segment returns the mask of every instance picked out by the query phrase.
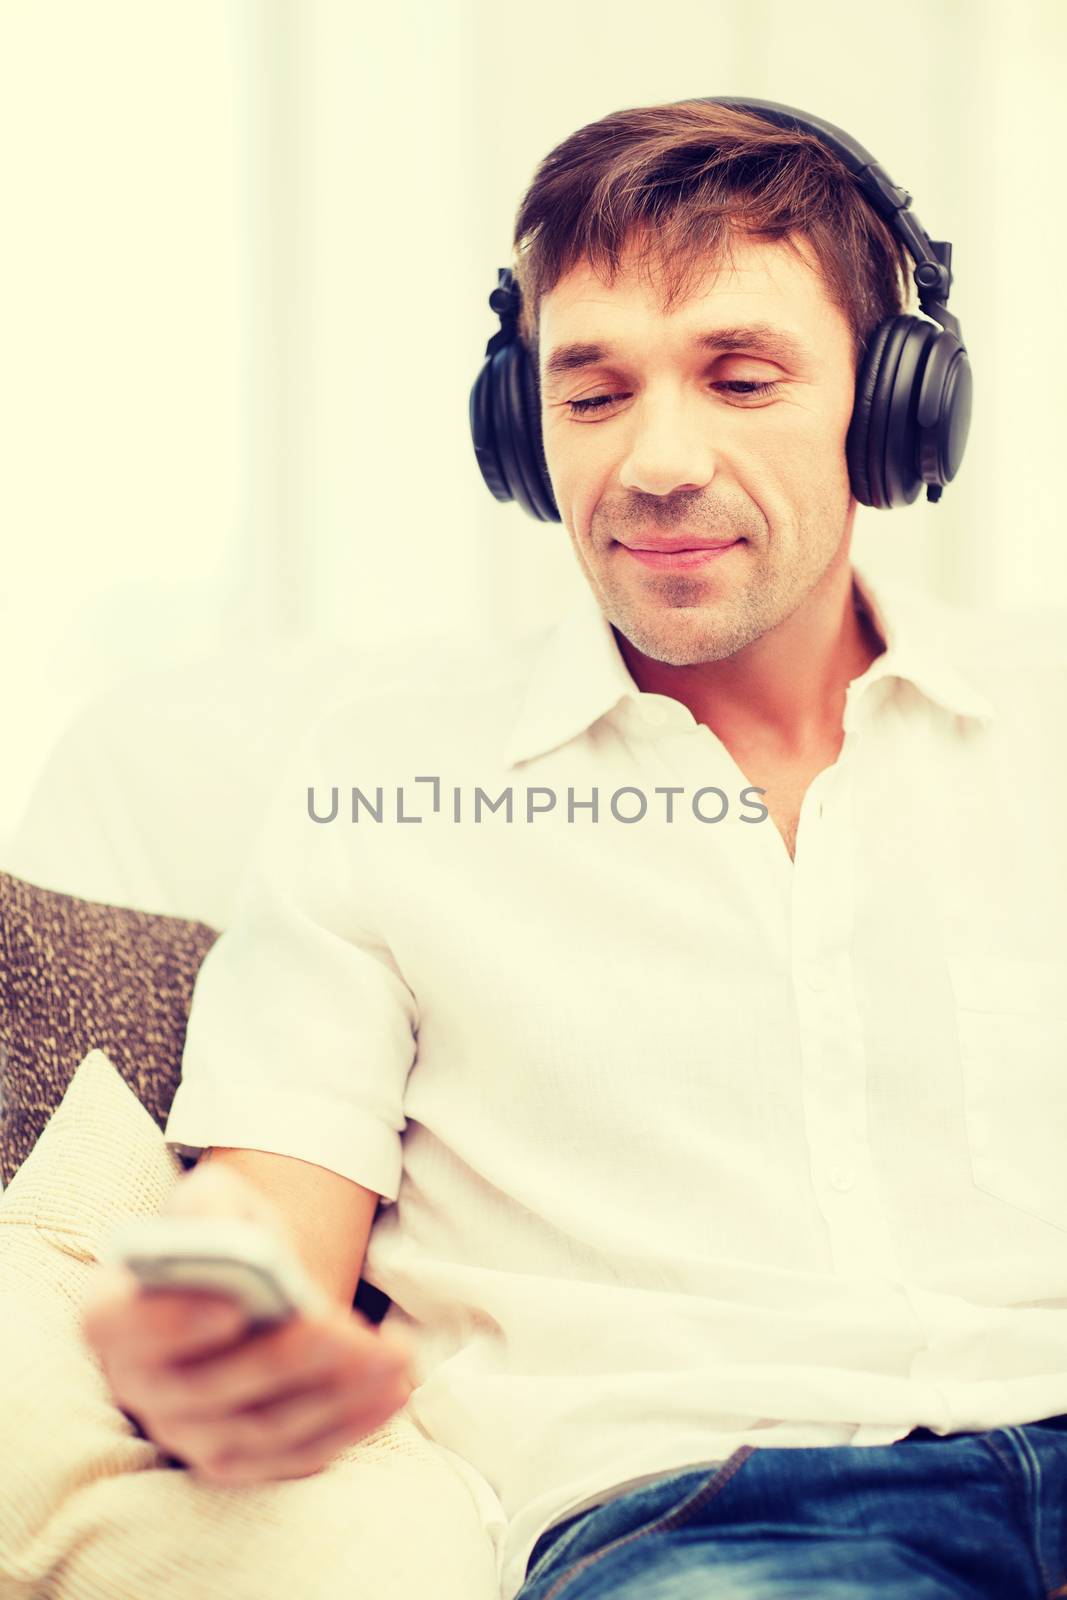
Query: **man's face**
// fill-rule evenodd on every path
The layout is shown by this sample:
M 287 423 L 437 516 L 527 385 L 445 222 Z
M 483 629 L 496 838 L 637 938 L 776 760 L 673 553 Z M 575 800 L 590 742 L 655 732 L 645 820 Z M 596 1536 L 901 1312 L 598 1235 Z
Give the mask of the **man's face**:
M 663 315 L 654 289 L 635 269 L 632 244 L 611 289 L 584 262 L 572 269 L 541 302 L 539 325 L 543 438 L 555 498 L 583 569 L 608 619 L 646 656 L 677 666 L 730 657 L 796 612 L 831 565 L 846 563 L 854 510 L 845 457 L 845 441 L 854 400 L 855 369 L 848 321 L 829 298 L 808 241 L 799 239 L 803 262 L 782 243 L 738 238 L 731 264 L 709 274 L 688 300 Z M 696 565 L 645 563 L 626 546 L 686 540 L 742 541 Z M 604 347 L 586 364 L 554 369 L 553 358 L 577 343 Z M 699 336 L 728 331 L 721 346 L 701 347 Z M 763 324 L 764 342 L 745 330 Z M 596 400 L 575 413 L 569 402 Z

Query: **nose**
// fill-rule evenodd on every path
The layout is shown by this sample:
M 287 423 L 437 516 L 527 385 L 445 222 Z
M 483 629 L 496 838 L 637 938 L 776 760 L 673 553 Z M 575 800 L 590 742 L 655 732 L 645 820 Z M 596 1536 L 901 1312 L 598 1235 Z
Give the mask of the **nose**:
M 665 495 L 685 489 L 704 488 L 713 479 L 716 469 L 716 453 L 710 434 L 710 418 L 707 409 L 686 403 L 680 396 L 661 395 L 655 398 L 646 394 L 631 409 L 628 420 L 631 425 L 625 456 L 620 469 L 620 482 L 624 488 L 655 495 Z

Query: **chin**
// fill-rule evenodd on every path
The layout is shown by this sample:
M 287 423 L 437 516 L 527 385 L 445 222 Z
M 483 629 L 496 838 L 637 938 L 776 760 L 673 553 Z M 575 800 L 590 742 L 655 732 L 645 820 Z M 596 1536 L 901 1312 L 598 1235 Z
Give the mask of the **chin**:
M 713 658 L 708 652 L 715 647 L 703 630 L 684 627 L 665 627 L 654 618 L 643 619 L 631 630 L 625 630 L 630 641 L 645 657 L 673 666 L 687 666 Z
M 633 644 L 646 656 L 668 665 L 681 667 L 724 660 L 736 654 L 761 633 L 766 625 L 756 625 L 755 619 L 730 607 L 725 615 L 718 607 L 713 617 L 709 608 L 695 607 L 658 609 L 650 612 L 646 606 L 635 619 L 634 632 L 624 629 Z

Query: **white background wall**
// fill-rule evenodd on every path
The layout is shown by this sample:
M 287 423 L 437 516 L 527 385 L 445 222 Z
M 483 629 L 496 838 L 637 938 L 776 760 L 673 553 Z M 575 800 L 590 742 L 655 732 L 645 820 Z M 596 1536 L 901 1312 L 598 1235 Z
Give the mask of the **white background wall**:
M 495 503 L 482 484 L 470 446 L 466 399 L 496 321 L 485 300 L 509 254 L 513 212 L 538 160 L 565 134 L 615 108 L 700 94 L 747 93 L 807 108 L 850 130 L 911 193 L 923 224 L 955 245 L 953 297 L 976 372 L 975 414 L 965 468 L 940 505 L 859 514 L 855 550 L 873 566 L 967 605 L 1065 607 L 1067 558 L 1057 497 L 1063 423 L 1064 308 L 1059 286 L 1067 234 L 1059 175 L 1067 10 L 1058 0 L 900 0 L 858 7 L 846 0 L 557 0 L 504 10 L 493 0 L 415 0 L 373 13 L 351 0 L 0 0 L 0 522 L 4 556 L 0 603 L 0 840 L 10 830 L 61 727 L 91 697 L 123 677 L 248 641 L 316 637 L 378 652 L 467 633 L 489 640 L 550 618 L 578 578 L 565 532 Z

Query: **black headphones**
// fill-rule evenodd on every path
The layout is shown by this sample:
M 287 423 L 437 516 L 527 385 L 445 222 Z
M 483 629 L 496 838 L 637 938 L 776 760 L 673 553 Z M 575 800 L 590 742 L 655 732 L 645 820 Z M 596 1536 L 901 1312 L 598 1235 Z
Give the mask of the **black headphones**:
M 943 486 L 955 477 L 963 456 L 971 416 L 972 376 L 958 320 L 945 308 L 952 280 L 950 241 L 932 241 L 910 208 L 911 196 L 893 183 L 874 158 L 839 127 L 790 107 L 761 99 L 709 97 L 708 102 L 750 111 L 777 125 L 813 133 L 846 164 L 865 196 L 903 242 L 915 262 L 914 278 L 921 310 L 934 321 L 899 314 L 883 321 L 871 334 L 858 366 L 855 402 L 845 447 L 853 495 L 861 504 L 881 509 L 912 504 L 925 483 L 928 501 L 939 501 Z M 469 411 L 474 450 L 484 480 L 497 501 L 514 500 L 536 520 L 560 522 L 543 449 L 538 373 L 516 331 L 521 297 L 510 268 L 502 268 L 488 302 L 502 324 L 486 346 L 486 358 L 471 391 Z

